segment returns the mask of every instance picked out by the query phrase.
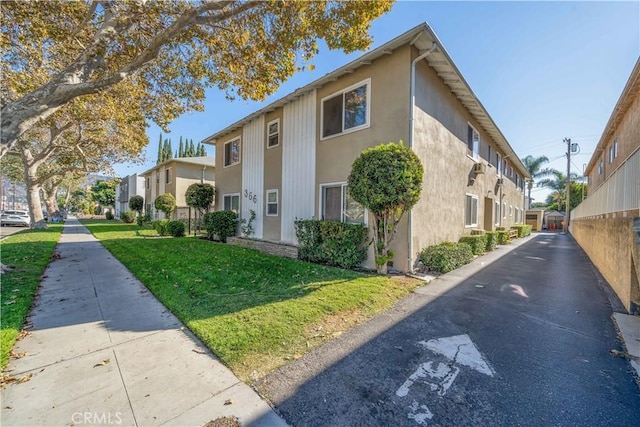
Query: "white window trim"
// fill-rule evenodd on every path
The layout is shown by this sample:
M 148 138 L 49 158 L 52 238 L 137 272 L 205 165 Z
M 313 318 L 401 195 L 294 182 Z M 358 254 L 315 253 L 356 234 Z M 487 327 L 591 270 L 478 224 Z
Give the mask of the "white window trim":
M 479 154 L 481 142 L 480 134 L 477 130 L 471 123 L 467 122 L 468 126 L 469 127 L 478 135 L 478 139 L 477 148 L 475 145 L 472 150 L 471 149 L 472 153 L 470 156 L 467 151 L 467 157 L 473 160 L 474 162 L 479 163 L 480 161 L 480 156 Z M 468 141 L 466 141 L 467 150 L 468 148 Z M 468 128 L 467 130 L 467 139 L 468 137 Z
M 344 193 L 344 189 L 349 183 L 343 181 L 339 182 L 326 183 L 320 184 L 319 199 L 318 207 L 319 209 L 317 217 L 322 220 L 323 218 L 322 213 L 324 208 L 323 203 L 323 189 L 326 187 L 332 187 L 341 186 L 342 188 L 341 194 L 341 206 L 344 206 L 344 199 L 343 201 L 342 196 Z M 368 212 L 367 208 L 364 208 L 364 221 L 363 225 L 368 228 Z M 341 222 L 345 222 L 344 215 L 344 208 L 341 211 Z
M 241 163 L 242 155 L 242 150 L 241 137 L 239 136 L 234 138 L 233 138 L 223 143 L 223 168 L 231 167 L 237 165 Z M 225 165 L 226 159 L 226 145 L 234 142 L 238 140 L 239 150 L 239 158 L 237 162 L 235 163 L 231 163 L 227 165 Z
M 508 213 L 509 217 L 512 217 L 513 215 L 513 206 L 511 205 L 509 205 L 509 208 Z
M 267 137 L 266 141 L 267 149 L 269 149 L 277 147 L 280 145 L 281 135 L 281 131 L 280 120 L 281 119 L 277 118 L 267 123 Z M 278 125 L 278 130 L 277 134 L 278 136 L 278 140 L 277 144 L 270 146 L 269 145 L 269 140 L 271 135 L 274 135 L 269 133 L 269 129 L 272 124 L 274 124 L 275 123 L 279 124 Z
M 320 104 L 320 140 L 323 141 L 354 132 L 368 128 L 371 126 L 371 78 L 366 79 L 361 81 L 350 86 L 335 92 L 321 99 Z M 345 130 L 344 129 L 344 119 L 342 125 L 343 130 L 341 132 L 325 137 L 323 136 L 324 110 L 323 106 L 325 100 L 332 98 L 336 96 L 357 88 L 366 84 L 366 95 L 367 99 L 366 112 L 366 124 L 358 126 Z M 344 113 L 344 95 L 343 97 L 343 115 Z
M 494 209 L 496 209 L 496 211 L 494 213 L 494 225 L 498 226 L 500 222 L 500 202 L 496 201 L 494 203 Z
M 502 215 L 504 216 L 501 218 L 506 219 L 507 217 L 507 209 L 506 202 L 503 202 L 502 207 L 503 207 L 502 211 L 503 209 Z
M 240 213 L 241 209 L 241 194 L 239 193 L 225 193 L 227 194 L 223 194 L 222 201 L 222 210 L 226 210 L 224 208 L 224 200 L 226 197 L 230 197 L 237 196 L 239 201 L 238 206 L 238 214 Z
M 173 177 L 172 168 L 170 167 L 166 168 L 165 169 L 165 184 L 172 184 L 173 182 Z M 168 181 L 167 178 L 170 178 Z
M 497 168 L 496 166 L 497 172 L 497 176 L 498 178 L 502 177 L 502 169 L 503 171 L 502 164 L 502 157 L 499 153 L 495 153 L 497 154 Z
M 466 228 L 478 227 L 478 214 L 479 198 L 477 195 L 469 193 L 465 193 L 464 215 L 464 219 L 463 221 L 465 225 L 465 229 Z M 468 196 L 469 196 L 476 201 L 476 218 L 475 223 L 472 223 L 468 225 L 466 223 L 466 200 Z
M 271 217 L 278 217 L 279 215 L 279 190 L 277 189 L 269 189 L 271 190 L 266 190 L 265 205 L 265 215 Z M 276 203 L 275 201 L 277 212 L 276 214 L 270 214 L 268 213 L 269 211 L 268 207 L 270 203 L 269 200 L 269 194 L 273 194 L 274 192 L 276 196 Z

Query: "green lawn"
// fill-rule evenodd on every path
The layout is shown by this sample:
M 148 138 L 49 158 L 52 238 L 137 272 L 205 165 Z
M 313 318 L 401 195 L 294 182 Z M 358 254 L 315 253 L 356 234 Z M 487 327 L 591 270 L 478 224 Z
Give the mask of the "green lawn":
M 260 377 L 359 323 L 388 308 L 418 285 L 418 281 L 405 278 L 390 278 L 353 272 L 299 261 L 265 255 L 256 251 L 193 238 L 153 238 L 154 230 L 108 221 L 82 221 L 96 237 L 228 366 L 245 381 Z
M 0 290 L 0 321 L 1 325 L 0 336 L 0 366 L 3 370 L 7 363 L 12 349 L 31 307 L 35 293 L 41 281 L 41 277 L 51 258 L 62 229 L 62 224 L 51 224 L 47 230 L 26 230 L 6 238 L 0 241 L 0 254 L 2 262 L 5 266 L 14 267 L 11 271 L 2 274 Z

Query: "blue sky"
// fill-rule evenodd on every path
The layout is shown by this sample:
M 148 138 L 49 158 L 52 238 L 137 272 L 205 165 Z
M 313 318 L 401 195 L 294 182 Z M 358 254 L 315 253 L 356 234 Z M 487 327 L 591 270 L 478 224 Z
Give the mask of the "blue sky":
M 572 156 L 572 172 L 582 172 L 583 165 L 588 162 L 635 63 L 640 55 L 640 0 L 621 2 L 523 2 L 398 1 L 390 12 L 373 22 L 371 30 L 375 48 L 423 22 L 429 23 L 477 96 L 520 157 L 545 155 L 552 160 L 549 166 L 566 172 L 565 145 L 562 138 L 569 137 L 580 146 L 580 153 Z M 204 113 L 186 113 L 170 125 L 170 135 L 175 150 L 180 136 L 199 141 L 256 110 L 360 56 L 363 52 L 346 55 L 340 51 L 329 51 L 322 43 L 320 52 L 312 61 L 316 69 L 299 73 L 282 85 L 278 92 L 263 102 L 227 101 L 222 93 L 216 90 L 208 90 Z M 141 165 L 117 165 L 114 170 L 119 177 L 143 171 L 155 164 L 158 137 L 162 130 L 152 124 L 147 131 L 150 142 L 146 149 L 147 164 Z M 537 201 L 543 201 L 549 191 L 533 188 L 532 197 Z M 213 147 L 207 146 L 208 154 L 215 155 Z

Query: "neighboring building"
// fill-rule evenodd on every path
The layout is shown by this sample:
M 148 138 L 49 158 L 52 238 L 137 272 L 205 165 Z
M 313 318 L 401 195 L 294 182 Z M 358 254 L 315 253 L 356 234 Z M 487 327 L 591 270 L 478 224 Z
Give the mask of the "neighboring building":
M 640 313 L 640 96 L 640 58 L 639 58 L 602 134 L 595 151 L 585 170 L 585 174 L 588 178 L 588 197 L 570 213 L 570 230 L 572 234 L 617 294 L 622 302 L 630 313 Z
M 121 213 L 125 211 L 130 210 L 129 205 L 129 201 L 132 196 L 137 195 L 144 197 L 145 196 L 144 185 L 144 177 L 134 174 L 124 177 L 116 187 L 116 193 L 115 214 L 116 218 L 119 218 Z
M 177 209 L 172 213 L 172 219 L 189 218 L 189 208 L 186 203 L 185 194 L 188 187 L 195 183 L 207 183 L 215 186 L 215 159 L 211 157 L 182 157 L 168 160 L 140 174 L 144 179 L 144 185 L 145 211 L 151 214 L 153 219 L 160 219 L 164 217 L 164 213 L 155 211 L 154 202 L 158 196 L 169 192 L 175 197 Z
M 420 201 L 399 225 L 397 237 L 393 245 L 393 268 L 405 271 L 414 269 L 418 252 L 424 247 L 447 240 L 456 240 L 475 229 L 492 230 L 499 226 L 507 227 L 524 221 L 524 187 L 528 172 L 462 76 L 428 25 L 423 24 L 207 138 L 203 142 L 216 145 L 218 187 L 217 209 L 237 209 L 242 218 L 248 218 L 251 210 L 257 212 L 253 237 L 296 244 L 294 224 L 296 218 L 336 219 L 349 222 L 371 223 L 371 216 L 349 197 L 347 179 L 353 162 L 364 149 L 384 143 L 403 141 L 417 153 L 424 166 L 424 187 Z M 370 255 L 367 267 L 374 266 Z
M 565 219 L 565 212 L 561 212 L 556 210 L 552 211 L 545 211 L 544 214 L 543 228 L 549 230 L 562 231 Z

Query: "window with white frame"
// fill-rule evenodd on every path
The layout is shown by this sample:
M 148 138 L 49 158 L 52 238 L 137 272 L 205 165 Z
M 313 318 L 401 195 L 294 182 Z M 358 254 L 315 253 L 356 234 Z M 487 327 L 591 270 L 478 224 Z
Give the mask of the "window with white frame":
M 280 142 L 280 119 L 276 119 L 271 121 L 267 124 L 267 148 L 270 148 L 278 146 Z
M 479 135 L 475 128 L 468 124 L 468 136 L 467 140 L 468 150 L 471 154 L 474 160 L 478 160 L 480 140 Z
M 223 196 L 223 210 L 236 212 L 236 215 L 239 211 L 240 207 L 239 208 L 240 202 L 240 194 L 235 193 L 233 194 L 227 194 Z
M 160 178 L 160 172 L 158 171 L 157 170 L 155 174 L 156 180 L 156 185 L 159 186 Z
M 465 227 L 473 227 L 478 225 L 477 221 L 478 211 L 478 196 L 470 194 L 466 194 L 465 207 Z
M 324 220 L 334 220 L 348 223 L 359 224 L 366 224 L 365 208 L 350 197 L 348 187 L 346 183 L 336 183 L 332 184 L 321 185 L 321 212 L 320 217 Z
M 146 189 L 150 189 L 150 177 L 146 177 L 145 181 L 146 185 Z
M 224 146 L 224 167 L 232 166 L 240 163 L 241 154 L 240 151 L 241 147 L 240 146 L 240 139 L 239 137 L 225 143 Z
M 172 181 L 172 168 L 166 168 L 165 171 L 165 184 L 170 184 Z
M 266 216 L 278 216 L 278 192 L 277 188 L 272 190 L 266 190 Z
M 507 215 L 507 211 L 506 202 L 503 202 L 502 207 L 503 220 L 504 219 L 506 219 Z
M 500 204 L 497 200 L 495 203 L 494 221 L 495 225 L 499 225 L 500 213 Z
M 516 206 L 515 211 L 515 223 L 519 223 L 519 210 Z
M 347 88 L 340 92 L 331 95 L 323 99 L 321 103 L 322 125 L 322 139 L 336 135 L 361 129 L 369 126 L 370 104 L 370 79 L 361 82 Z
M 512 205 L 509 205 L 508 212 L 508 216 L 511 217 L 513 213 L 512 211 L 513 209 Z
M 604 161 L 601 157 L 598 163 L 598 174 L 601 175 L 603 173 L 604 169 Z
M 500 154 L 496 153 L 497 169 L 497 176 L 500 177 L 502 176 L 502 156 L 501 158 Z

